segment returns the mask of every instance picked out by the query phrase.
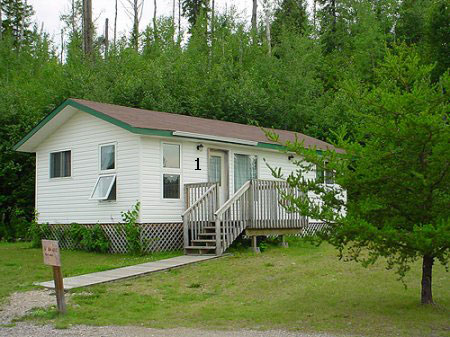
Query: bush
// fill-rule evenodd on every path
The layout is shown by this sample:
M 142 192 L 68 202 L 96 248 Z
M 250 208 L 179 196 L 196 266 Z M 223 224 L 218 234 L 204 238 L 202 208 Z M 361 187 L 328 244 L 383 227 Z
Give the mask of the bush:
M 104 253 L 109 251 L 110 244 L 109 240 L 102 228 L 99 224 L 94 225 L 96 226 L 90 227 L 83 227 L 83 238 L 80 243 L 82 249 L 92 252 L 100 252 Z
M 139 216 L 140 206 L 140 202 L 137 202 L 132 208 L 132 209 L 125 212 L 121 212 L 123 222 L 122 225 L 122 231 L 125 233 L 128 246 L 128 252 L 134 254 L 143 254 L 145 247 L 145 243 L 142 239 L 141 234 L 142 228 L 137 222 Z
M 29 228 L 28 234 L 28 238 L 31 242 L 32 247 L 35 248 L 39 248 L 42 246 L 41 241 L 43 239 L 47 239 L 51 238 L 50 224 L 41 224 L 37 223 L 36 219 L 36 215 L 35 217 L 31 224 Z

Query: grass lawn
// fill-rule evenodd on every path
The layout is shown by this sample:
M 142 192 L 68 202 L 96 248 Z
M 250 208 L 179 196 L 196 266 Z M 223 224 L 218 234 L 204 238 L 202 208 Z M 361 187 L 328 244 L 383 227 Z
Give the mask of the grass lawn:
M 337 261 L 335 250 L 331 246 L 314 247 L 301 241 L 291 241 L 289 249 L 273 247 L 258 255 L 248 252 L 235 252 L 234 256 L 214 260 L 136 279 L 76 290 L 66 316 L 57 318 L 54 309 L 37 311 L 31 316 L 38 321 L 51 321 L 61 327 L 74 324 L 109 325 L 140 325 L 163 328 L 174 327 L 190 327 L 212 329 L 237 329 L 242 328 L 265 329 L 283 329 L 307 331 L 343 333 L 372 336 L 450 336 L 450 298 L 449 275 L 441 265 L 435 265 L 433 277 L 434 297 L 438 305 L 426 307 L 419 304 L 420 286 L 420 263 L 415 264 L 406 279 L 407 289 L 397 280 L 397 276 L 391 271 L 386 271 L 382 263 L 366 269 L 355 263 Z M 70 264 L 66 256 L 66 266 Z
M 52 279 L 52 271 L 51 267 L 44 265 L 43 262 L 42 250 L 29 248 L 31 243 L 0 243 L 0 304 L 12 293 L 16 291 L 24 291 L 36 288 L 33 283 L 39 281 L 47 281 Z M 151 260 L 162 259 L 180 255 L 180 253 L 161 253 L 145 256 L 134 256 L 118 254 L 107 254 L 91 253 L 76 251 L 62 251 L 62 268 L 64 277 L 77 275 L 116 268 L 151 261 Z

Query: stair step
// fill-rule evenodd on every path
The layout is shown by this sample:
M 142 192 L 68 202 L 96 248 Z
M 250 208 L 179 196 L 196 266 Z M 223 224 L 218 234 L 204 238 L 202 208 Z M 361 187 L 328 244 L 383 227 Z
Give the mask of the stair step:
M 208 243 L 215 243 L 216 241 L 217 240 L 201 239 L 197 239 L 195 240 L 191 240 L 191 242 L 192 242 L 195 243 L 193 242 Z
M 214 246 L 187 246 L 183 248 L 186 248 L 184 249 L 206 250 L 214 250 L 217 248 Z

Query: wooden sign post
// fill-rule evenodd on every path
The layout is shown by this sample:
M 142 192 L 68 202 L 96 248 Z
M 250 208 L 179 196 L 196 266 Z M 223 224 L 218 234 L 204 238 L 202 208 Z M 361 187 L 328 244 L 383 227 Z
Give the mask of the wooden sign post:
M 59 312 L 64 314 L 66 311 L 66 307 L 64 293 L 63 280 L 61 268 L 60 250 L 59 248 L 58 241 L 52 240 L 42 240 L 43 255 L 44 259 L 44 264 L 52 266 L 53 270 L 53 275 L 56 295 L 57 303 L 57 308 Z

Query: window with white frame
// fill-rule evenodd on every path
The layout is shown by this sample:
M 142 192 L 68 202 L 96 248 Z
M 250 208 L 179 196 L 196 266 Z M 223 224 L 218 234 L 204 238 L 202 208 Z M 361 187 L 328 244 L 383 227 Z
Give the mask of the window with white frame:
M 234 157 L 234 185 L 235 193 L 243 185 L 249 180 L 253 179 L 257 179 L 257 156 L 253 155 L 235 154 Z
M 116 200 L 116 183 L 117 177 L 114 172 L 116 169 L 116 145 L 114 142 L 109 144 L 103 144 L 99 146 L 99 169 L 100 173 L 97 179 L 91 194 L 91 199 L 96 200 L 107 200 L 111 201 Z
M 318 167 L 320 166 L 316 165 L 316 181 L 323 184 L 324 183 L 328 185 L 331 184 L 335 183 L 334 182 L 333 172 L 331 170 L 327 170 L 326 168 L 328 163 L 326 162 L 325 162 L 323 167 Z
M 71 177 L 71 150 L 67 150 L 63 151 L 50 153 L 50 178 Z
M 116 162 L 116 145 L 114 144 L 103 144 L 105 145 L 100 145 L 100 171 L 108 171 L 115 170 Z
M 180 144 L 166 143 L 162 143 L 162 195 L 164 199 L 180 199 L 181 172 L 180 157 Z
M 98 177 L 92 193 L 91 195 L 91 199 L 98 200 L 115 200 L 115 192 L 116 174 L 110 174 L 108 175 L 101 175 Z

